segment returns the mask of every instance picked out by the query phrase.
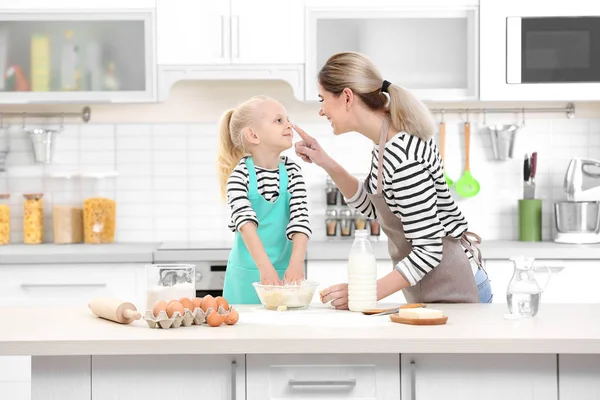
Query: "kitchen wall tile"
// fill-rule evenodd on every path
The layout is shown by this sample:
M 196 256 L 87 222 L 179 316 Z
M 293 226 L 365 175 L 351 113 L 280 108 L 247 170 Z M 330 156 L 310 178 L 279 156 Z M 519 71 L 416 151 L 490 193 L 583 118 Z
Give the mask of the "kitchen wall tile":
M 62 190 L 51 185 L 44 176 L 55 169 L 117 170 L 120 174 L 116 181 L 115 195 L 118 219 L 117 241 L 215 240 L 230 239 L 234 236 L 227 228 L 230 208 L 221 200 L 219 184 L 215 171 L 218 147 L 218 123 L 184 124 L 68 124 L 56 141 L 55 166 L 34 165 L 28 136 L 17 125 L 10 129 L 11 149 L 8 160 L 8 171 L 0 181 L 13 195 L 12 242 L 22 242 L 22 192 L 43 191 L 49 211 L 54 197 L 59 198 Z M 484 124 L 477 121 L 472 122 L 471 149 L 471 167 L 473 176 L 480 182 L 481 190 L 476 197 L 465 199 L 450 190 L 468 220 L 470 229 L 486 239 L 516 239 L 518 235 L 517 204 L 523 193 L 522 162 L 524 152 L 538 151 L 537 197 L 543 199 L 543 239 L 552 239 L 553 203 L 565 198 L 562 186 L 568 161 L 574 157 L 588 157 L 600 159 L 600 119 L 528 119 L 517 135 L 513 159 L 503 161 L 495 160 L 489 131 Z M 343 166 L 360 178 L 365 176 L 370 166 L 372 142 L 354 133 L 334 137 L 326 123 L 300 123 L 300 126 L 316 139 Z M 325 213 L 324 190 L 327 175 L 320 167 L 300 161 L 291 149 L 283 153 L 300 163 L 308 190 L 308 200 L 314 239 L 325 239 L 323 218 Z M 459 121 L 448 121 L 445 164 L 448 174 L 457 181 L 463 173 L 465 156 L 464 125 Z M 51 239 L 51 218 L 49 214 L 46 230 Z

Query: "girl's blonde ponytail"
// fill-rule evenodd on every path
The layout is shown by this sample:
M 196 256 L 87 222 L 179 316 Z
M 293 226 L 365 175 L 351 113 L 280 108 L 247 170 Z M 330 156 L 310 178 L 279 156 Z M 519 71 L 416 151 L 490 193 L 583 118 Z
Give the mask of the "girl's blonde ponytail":
M 272 98 L 260 95 L 254 96 L 236 107 L 225 112 L 221 118 L 220 122 L 219 143 L 219 153 L 217 159 L 217 170 L 220 186 L 222 199 L 226 200 L 226 190 L 227 182 L 233 170 L 237 164 L 247 153 L 244 143 L 242 131 L 246 128 L 251 126 L 256 120 L 256 109 L 259 104 L 265 101 L 274 101 Z
M 226 199 L 226 188 L 227 182 L 233 170 L 239 161 L 245 154 L 243 147 L 235 144 L 232 139 L 232 133 L 230 129 L 231 120 L 235 109 L 230 109 L 224 113 L 220 121 L 219 144 L 219 151 L 217 159 L 217 173 L 218 173 L 222 199 Z

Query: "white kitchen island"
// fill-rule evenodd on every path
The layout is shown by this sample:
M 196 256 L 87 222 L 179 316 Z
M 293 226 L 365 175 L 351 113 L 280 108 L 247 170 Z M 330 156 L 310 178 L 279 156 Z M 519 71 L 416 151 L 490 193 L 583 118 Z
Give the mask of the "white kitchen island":
M 499 304 L 475 304 L 470 305 L 433 305 L 449 317 L 447 325 L 438 326 L 415 326 L 392 323 L 387 316 L 369 316 L 317 306 L 303 311 L 267 311 L 255 306 L 240 307 L 240 321 L 234 326 L 210 327 L 206 325 L 164 330 L 150 329 L 142 319 L 130 325 L 122 325 L 96 318 L 87 308 L 0 308 L 0 355 L 32 355 L 32 400 L 237 399 L 462 399 L 512 399 L 575 400 L 600 398 L 600 305 L 576 305 L 542 304 L 540 312 L 534 319 L 505 320 L 506 306 Z

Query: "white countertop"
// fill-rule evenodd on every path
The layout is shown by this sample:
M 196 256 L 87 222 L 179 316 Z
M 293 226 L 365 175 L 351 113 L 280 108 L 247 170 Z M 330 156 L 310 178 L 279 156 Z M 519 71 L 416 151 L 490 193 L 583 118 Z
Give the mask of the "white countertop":
M 183 354 L 316 353 L 582 353 L 600 354 L 600 304 L 565 305 L 553 304 L 542 304 L 538 315 L 530 319 L 509 320 L 504 318 L 507 309 L 505 304 L 471 304 L 449 305 L 436 304 L 429 307 L 440 309 L 449 317 L 447 324 L 439 326 L 416 326 L 392 323 L 387 316 L 366 316 L 359 313 L 332 310 L 327 306 L 311 306 L 309 310 L 280 312 L 265 310 L 258 306 L 239 306 L 240 318 L 235 326 L 210 327 L 206 325 L 185 327 L 174 329 L 151 329 L 143 319 L 129 325 L 123 325 L 97 318 L 85 306 L 77 308 L 0 308 L 0 319 L 4 327 L 0 332 L 0 355 L 100 355 L 123 354 Z

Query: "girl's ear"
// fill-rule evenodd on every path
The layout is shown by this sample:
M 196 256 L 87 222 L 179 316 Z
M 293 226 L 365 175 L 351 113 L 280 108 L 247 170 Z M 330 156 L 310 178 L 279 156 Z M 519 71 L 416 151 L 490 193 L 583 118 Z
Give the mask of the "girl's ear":
M 243 129 L 242 133 L 244 137 L 245 140 L 249 143 L 254 144 L 258 144 L 260 143 L 260 139 L 258 135 L 255 130 L 254 131 L 251 127 L 247 127 Z

